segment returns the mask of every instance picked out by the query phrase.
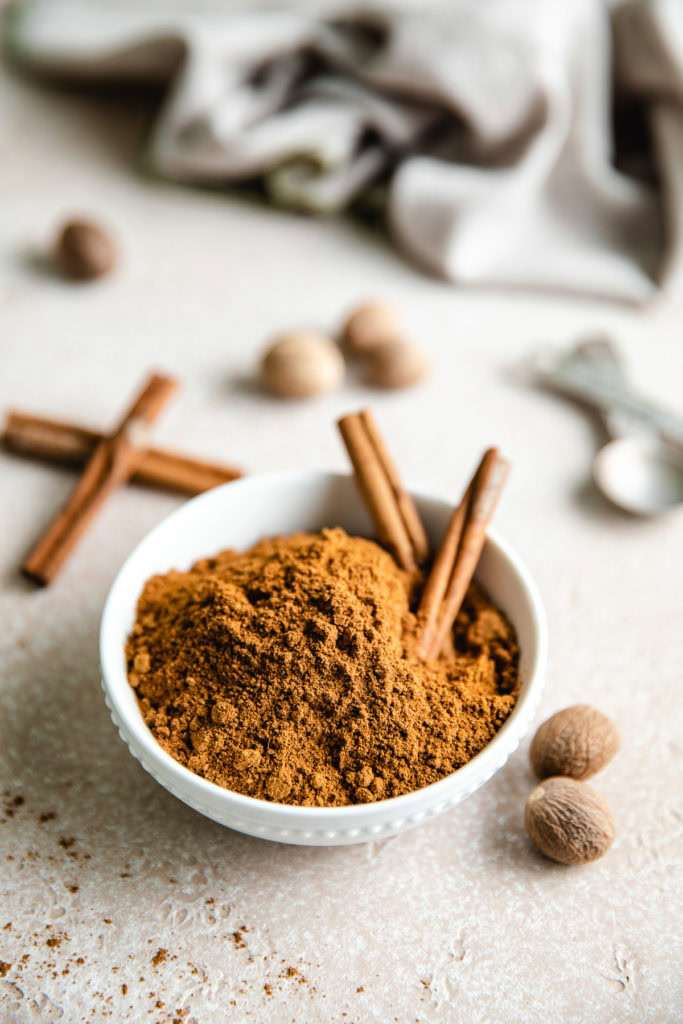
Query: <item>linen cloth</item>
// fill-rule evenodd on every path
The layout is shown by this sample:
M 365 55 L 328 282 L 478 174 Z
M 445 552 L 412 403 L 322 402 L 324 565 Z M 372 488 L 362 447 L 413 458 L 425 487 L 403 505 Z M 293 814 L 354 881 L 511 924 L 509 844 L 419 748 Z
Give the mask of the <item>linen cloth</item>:
M 11 53 L 27 67 L 89 81 L 143 79 L 164 83 L 165 97 L 149 143 L 149 160 L 159 174 L 178 180 L 219 184 L 261 179 L 272 202 L 316 213 L 334 213 L 360 200 L 384 203 L 391 236 L 410 257 L 432 272 L 460 283 L 559 289 L 642 303 L 659 291 L 683 289 L 683 4 L 678 0 L 631 0 L 611 11 L 599 0 L 453 0 L 347 5 L 301 3 L 278 7 L 251 2 L 149 4 L 74 0 L 35 0 L 14 8 L 5 33 Z M 615 164 L 615 130 L 625 135 L 627 161 Z

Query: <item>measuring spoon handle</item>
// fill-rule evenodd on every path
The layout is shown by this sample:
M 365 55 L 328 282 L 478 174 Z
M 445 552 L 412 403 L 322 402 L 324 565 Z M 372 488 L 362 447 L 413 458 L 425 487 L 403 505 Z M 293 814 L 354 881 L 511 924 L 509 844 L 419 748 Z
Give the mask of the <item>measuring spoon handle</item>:
M 642 398 L 623 383 L 602 374 L 596 374 L 585 364 L 580 362 L 563 364 L 557 360 L 553 366 L 545 357 L 536 362 L 536 369 L 540 379 L 554 388 L 558 388 L 597 407 L 603 414 L 622 413 L 635 417 L 652 428 L 668 443 L 683 448 L 683 419 Z

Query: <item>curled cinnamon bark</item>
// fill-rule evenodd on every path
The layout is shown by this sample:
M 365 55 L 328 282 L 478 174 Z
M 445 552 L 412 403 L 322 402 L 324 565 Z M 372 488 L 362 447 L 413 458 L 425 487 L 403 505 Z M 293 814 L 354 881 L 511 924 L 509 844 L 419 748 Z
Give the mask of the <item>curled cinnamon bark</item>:
M 419 630 L 417 644 L 417 659 L 425 661 L 437 657 L 447 640 L 470 584 L 485 542 L 487 529 L 492 517 L 510 468 L 509 463 L 501 457 L 497 447 L 486 451 L 460 503 L 454 512 L 426 584 L 418 611 Z
M 177 387 L 176 381 L 169 377 L 153 374 L 112 435 L 103 438 L 98 442 L 74 491 L 23 563 L 22 570 L 29 578 L 44 586 L 51 582 L 99 509 L 116 488 L 130 477 L 135 465 L 140 434 L 157 416 Z
M 369 410 L 364 410 L 359 413 L 350 414 L 340 419 L 338 425 L 353 465 L 357 482 L 380 541 L 388 547 L 402 568 L 413 572 L 428 556 L 428 542 L 424 528 L 412 499 L 403 486 L 398 473 Z
M 2 440 L 6 449 L 19 454 L 68 465 L 83 466 L 92 455 L 97 445 L 106 435 L 84 427 L 43 417 L 12 411 L 8 414 Z M 156 448 L 144 448 L 138 451 L 131 481 L 137 482 L 189 495 L 195 495 L 240 477 L 242 472 L 234 467 Z

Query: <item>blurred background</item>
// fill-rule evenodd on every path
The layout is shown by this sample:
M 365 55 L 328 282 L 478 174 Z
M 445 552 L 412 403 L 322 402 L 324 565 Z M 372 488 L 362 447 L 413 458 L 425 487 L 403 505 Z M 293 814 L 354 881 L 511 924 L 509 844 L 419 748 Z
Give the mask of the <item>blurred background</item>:
M 452 1021 L 455 1006 L 467 1021 L 672 1022 L 680 1020 L 680 805 L 681 479 L 683 92 L 683 6 L 679 0 L 465 0 L 383 4 L 31 0 L 2 6 L 3 59 L 0 65 L 0 405 L 102 431 L 112 428 L 152 368 L 178 377 L 180 394 L 154 428 L 154 444 L 256 472 L 313 467 L 349 470 L 333 422 L 347 411 L 370 404 L 408 483 L 456 501 L 483 448 L 499 442 L 514 466 L 495 524 L 531 566 L 547 608 L 552 640 L 548 684 L 538 720 L 571 703 L 595 703 L 620 725 L 624 754 L 600 785 L 615 811 L 618 839 L 608 858 L 572 876 L 530 862 L 520 818 L 531 775 L 522 754 L 452 815 L 384 844 L 330 851 L 275 847 L 219 828 L 180 805 L 143 773 L 116 738 L 98 687 L 97 628 L 105 595 L 128 552 L 182 499 L 158 490 L 126 486 L 106 505 L 53 587 L 37 592 L 18 579 L 20 561 L 74 486 L 73 470 L 2 453 L 0 766 L 7 793 L 24 801 L 1 833 L 9 930 L 1 932 L 0 962 L 15 965 L 0 981 L 0 1015 L 11 1021 L 102 1019 L 108 998 L 118 1020 L 175 1019 L 190 1022 L 260 1020 Z M 263 353 L 285 332 L 311 332 L 336 348 L 349 313 L 371 300 L 391 309 L 413 361 L 394 384 L 343 348 L 343 371 L 320 371 L 306 400 L 274 395 L 262 368 Z M 609 438 L 633 437 L 650 447 L 629 449 L 594 478 L 593 459 Z M 614 486 L 647 503 L 649 515 L 627 513 L 608 496 Z M 46 921 L 69 937 L 49 955 L 34 938 Z M 281 958 L 301 964 L 310 985 L 277 980 Z M 224 938 L 248 923 L 252 958 Z M 162 946 L 178 957 L 152 971 L 149 958 Z M 587 373 L 602 397 L 576 394 Z M 67 245 L 63 229 L 75 220 L 82 230 Z M 630 391 L 615 411 L 611 402 L 626 380 Z M 584 340 L 602 341 L 586 362 Z M 80 981 L 73 963 L 88 955 Z

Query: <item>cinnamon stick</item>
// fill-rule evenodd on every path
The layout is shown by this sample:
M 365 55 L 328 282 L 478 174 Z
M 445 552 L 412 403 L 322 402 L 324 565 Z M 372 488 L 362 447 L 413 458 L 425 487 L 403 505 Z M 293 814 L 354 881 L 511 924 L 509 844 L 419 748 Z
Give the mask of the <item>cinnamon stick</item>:
M 370 410 L 364 409 L 359 414 L 366 433 L 374 449 L 381 466 L 393 492 L 400 515 L 410 540 L 417 563 L 422 565 L 429 553 L 429 544 L 424 527 L 412 498 L 405 488 L 378 429 L 376 422 Z
M 375 527 L 379 539 L 392 553 L 400 566 L 409 571 L 414 571 L 427 554 L 426 536 L 411 498 L 403 488 L 394 465 L 390 458 L 369 410 L 359 413 L 347 415 L 338 421 L 340 431 L 353 465 L 357 482 L 369 514 Z
M 6 448 L 19 454 L 75 466 L 84 465 L 92 455 L 98 443 L 106 436 L 93 430 L 66 422 L 10 411 L 2 439 Z M 138 451 L 131 480 L 189 495 L 195 495 L 241 476 L 241 471 L 233 467 L 155 448 L 144 448 Z
M 472 491 L 472 480 L 454 512 L 424 588 L 418 612 L 418 623 L 423 624 L 418 640 L 417 655 L 420 660 L 426 660 L 433 645 L 439 617 L 439 612 L 449 584 L 463 532 Z
M 486 539 L 486 532 L 510 468 L 508 462 L 500 456 L 498 449 L 492 448 L 485 453 L 459 505 L 454 512 L 427 582 L 418 611 L 418 622 L 422 623 L 417 645 L 417 657 L 425 661 L 436 657 L 447 640 L 475 571 Z
M 48 527 L 23 564 L 22 569 L 27 576 L 39 584 L 46 585 L 51 582 L 99 509 L 118 486 L 129 478 L 134 467 L 137 453 L 136 444 L 139 433 L 155 419 L 176 388 L 176 381 L 170 378 L 153 374 L 112 435 L 99 440 L 75 489 L 65 505 Z

